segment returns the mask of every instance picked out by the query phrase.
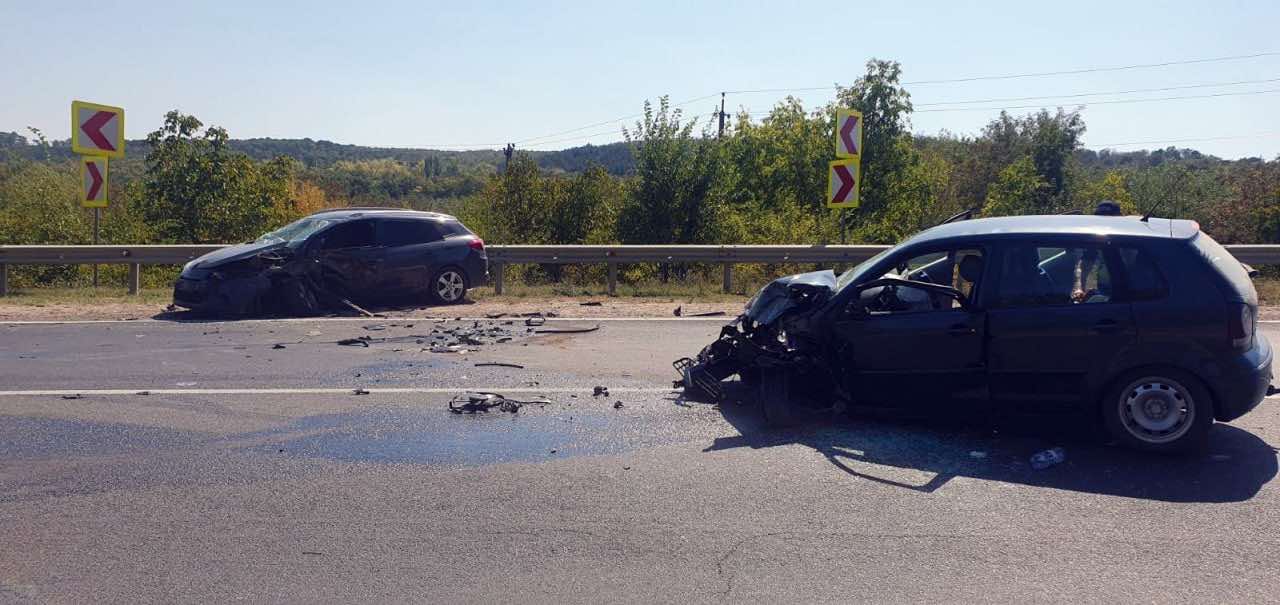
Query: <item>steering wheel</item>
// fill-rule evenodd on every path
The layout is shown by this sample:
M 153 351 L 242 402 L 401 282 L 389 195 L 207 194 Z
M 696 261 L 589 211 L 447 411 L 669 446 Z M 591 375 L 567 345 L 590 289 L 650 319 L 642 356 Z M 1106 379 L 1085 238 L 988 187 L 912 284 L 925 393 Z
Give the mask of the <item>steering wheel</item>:
M 888 284 L 881 287 L 880 292 L 876 294 L 874 301 L 878 310 L 885 311 L 893 311 L 900 303 L 896 293 L 897 286 L 892 284 Z

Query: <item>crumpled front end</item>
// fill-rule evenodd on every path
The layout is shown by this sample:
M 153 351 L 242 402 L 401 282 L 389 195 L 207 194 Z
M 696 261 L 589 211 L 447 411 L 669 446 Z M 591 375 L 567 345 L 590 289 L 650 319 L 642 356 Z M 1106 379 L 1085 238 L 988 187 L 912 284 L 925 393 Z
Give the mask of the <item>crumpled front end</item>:
M 315 315 L 323 308 L 316 294 L 323 291 L 318 281 L 318 266 L 315 262 L 297 255 L 288 247 L 277 247 L 258 251 L 242 258 L 222 259 L 218 262 L 194 261 L 185 267 L 174 285 L 174 304 L 201 313 L 218 316 L 238 317 L 274 313 L 294 315 Z
M 719 338 L 702 349 L 696 357 L 680 359 L 672 363 L 681 377 L 676 386 L 684 388 L 686 396 L 718 401 L 725 396 L 720 383 L 736 374 L 745 382 L 753 382 L 764 372 L 783 370 L 802 373 L 824 371 L 822 331 L 817 316 L 836 291 L 836 278 L 832 271 L 827 270 L 784 277 L 769 283 L 748 302 L 743 314 L 722 329 Z

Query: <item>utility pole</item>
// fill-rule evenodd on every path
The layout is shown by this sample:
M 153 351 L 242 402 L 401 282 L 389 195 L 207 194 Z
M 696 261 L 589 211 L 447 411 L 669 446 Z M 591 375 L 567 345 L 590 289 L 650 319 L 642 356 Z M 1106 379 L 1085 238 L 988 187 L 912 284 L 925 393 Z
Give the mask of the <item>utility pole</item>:
M 508 143 L 504 149 L 504 175 L 509 167 L 509 164 L 514 153 L 515 147 L 513 143 Z
M 725 126 L 725 92 L 721 92 L 721 100 L 720 109 L 718 113 L 719 123 L 718 139 L 723 137 Z

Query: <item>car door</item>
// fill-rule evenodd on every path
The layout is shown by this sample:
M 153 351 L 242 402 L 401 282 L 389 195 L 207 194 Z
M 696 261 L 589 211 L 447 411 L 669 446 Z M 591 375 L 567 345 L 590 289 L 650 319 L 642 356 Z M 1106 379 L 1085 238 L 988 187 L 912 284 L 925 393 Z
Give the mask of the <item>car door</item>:
M 340 223 L 317 234 L 317 257 L 321 266 L 321 274 L 327 288 L 357 300 L 377 300 L 381 283 L 384 249 L 376 240 L 373 221 L 369 219 L 357 219 Z
M 1119 297 L 1113 277 L 1119 262 L 1114 249 L 1102 241 L 1073 239 L 1011 241 L 998 250 L 999 276 L 988 299 L 989 373 L 993 404 L 1012 413 L 1055 413 L 1091 406 L 1091 395 L 1107 373 L 1107 368 L 1137 342 L 1137 332 L 1130 305 Z
M 434 221 L 418 219 L 391 219 L 378 220 L 378 239 L 386 248 L 382 276 L 381 288 L 389 297 L 406 297 L 420 295 L 427 292 L 430 278 L 436 267 L 432 261 L 435 255 L 432 250 L 443 242 L 442 233 Z
M 836 323 L 837 353 L 845 367 L 852 370 L 851 390 L 855 405 L 890 408 L 912 408 L 931 413 L 971 413 L 987 406 L 987 396 L 984 360 L 985 314 L 977 305 L 961 305 L 949 299 L 909 285 L 896 287 L 895 302 L 886 306 L 876 300 L 884 295 L 874 287 L 858 294 L 862 301 L 852 305 Z M 928 283 L 958 287 L 966 296 L 976 297 L 984 279 L 985 253 L 980 249 L 951 249 L 909 255 L 888 277 L 922 279 L 927 272 Z

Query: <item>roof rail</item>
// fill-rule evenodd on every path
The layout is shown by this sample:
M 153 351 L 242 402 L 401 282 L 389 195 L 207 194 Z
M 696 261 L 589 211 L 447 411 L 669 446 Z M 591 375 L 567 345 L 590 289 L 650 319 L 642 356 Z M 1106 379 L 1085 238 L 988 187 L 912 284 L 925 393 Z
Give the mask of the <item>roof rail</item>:
M 311 214 L 314 215 L 336 212 L 346 212 L 350 211 L 354 212 L 365 211 L 393 211 L 416 212 L 416 210 L 398 207 L 381 207 L 370 206 L 366 207 L 350 207 L 332 208 L 321 210 Z

